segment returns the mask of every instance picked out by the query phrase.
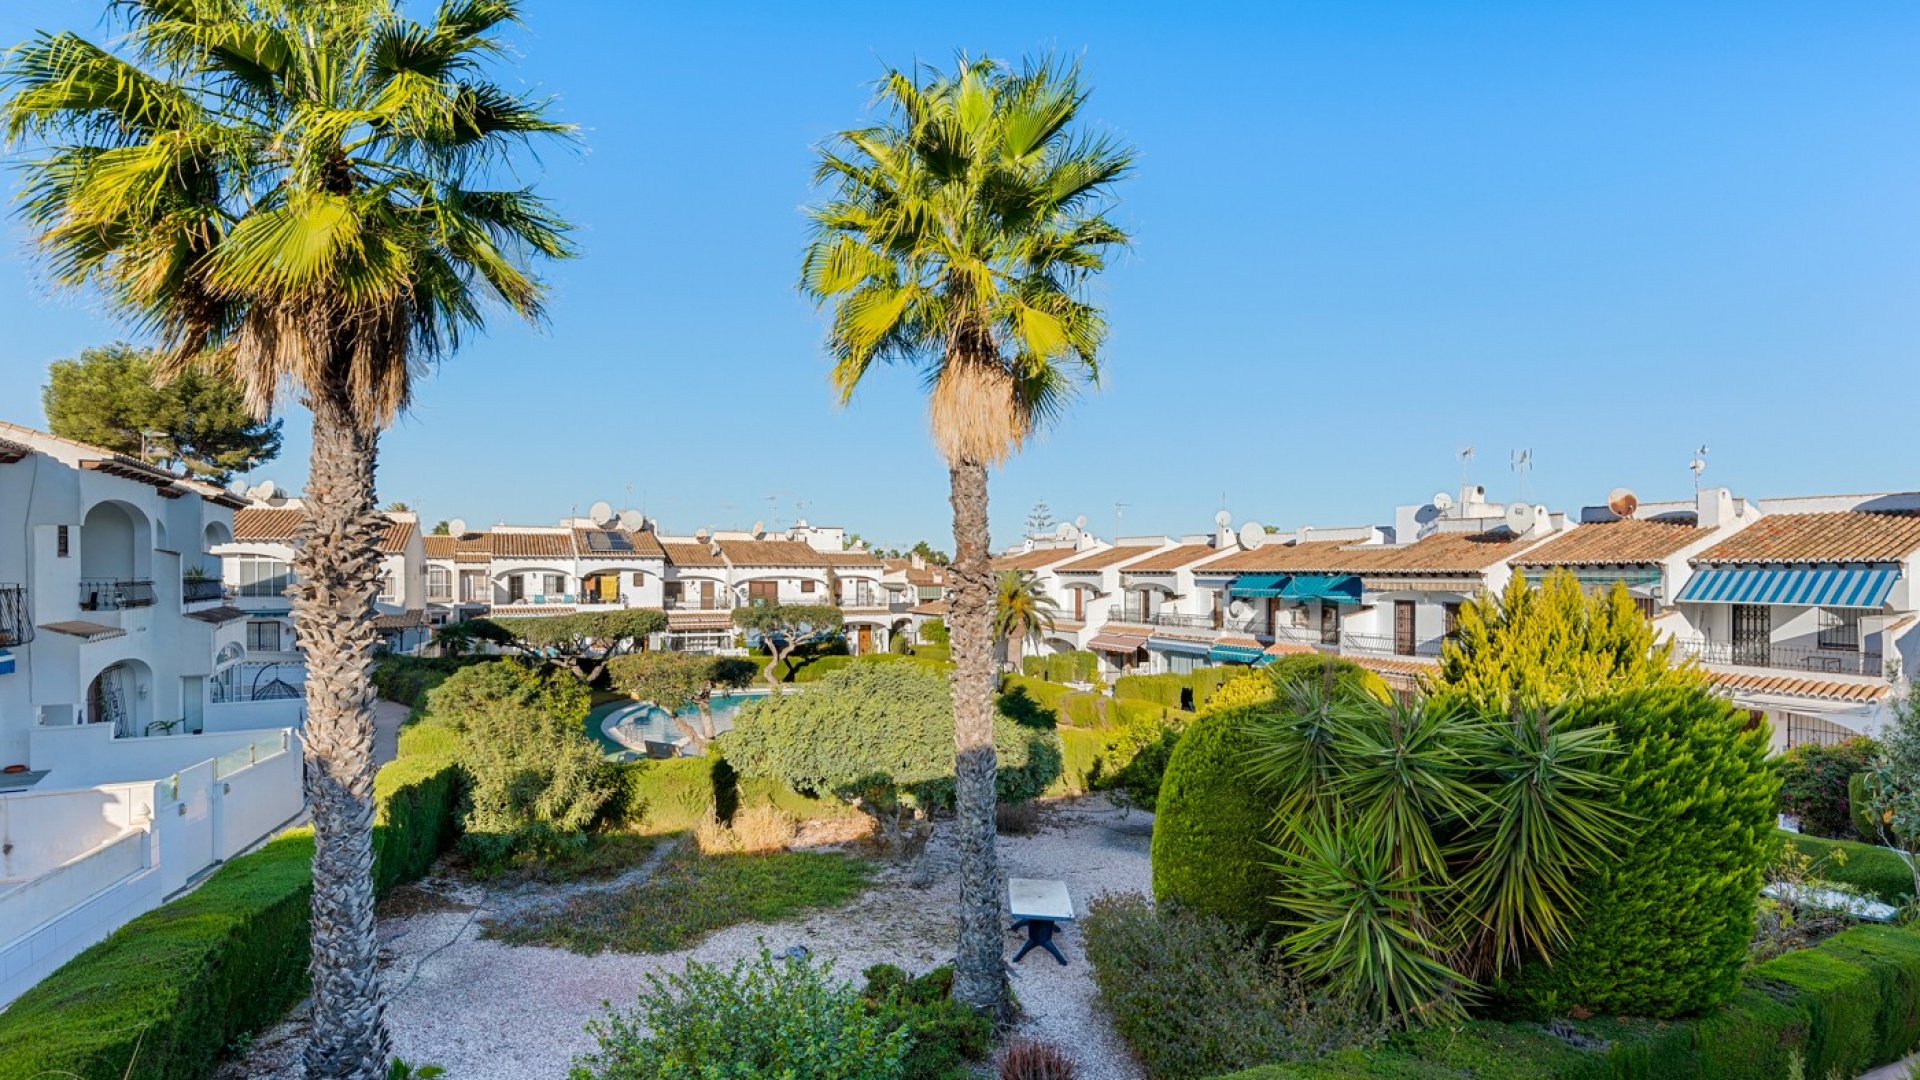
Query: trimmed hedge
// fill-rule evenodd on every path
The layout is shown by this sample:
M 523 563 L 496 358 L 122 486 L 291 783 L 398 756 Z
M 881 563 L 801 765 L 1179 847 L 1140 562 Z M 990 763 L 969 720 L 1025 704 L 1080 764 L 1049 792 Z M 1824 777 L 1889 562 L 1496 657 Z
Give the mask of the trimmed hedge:
M 1779 835 L 1808 857 L 1819 859 L 1836 850 L 1845 851 L 1845 864 L 1839 865 L 1829 862 L 1818 872 L 1821 878 L 1858 887 L 1885 903 L 1900 907 L 1913 898 L 1913 876 L 1900 856 L 1893 850 L 1880 846 L 1850 841 L 1830 840 L 1783 832 Z
M 305 993 L 308 979 L 312 836 L 300 829 L 227 863 L 194 892 L 139 917 L 71 960 L 0 1013 L 0 1080 L 71 1074 L 93 1080 L 201 1080 L 233 1039 L 279 1020 Z M 451 759 L 426 755 L 392 761 L 377 773 L 374 884 L 379 894 L 422 875 L 452 839 L 461 778 Z M 417 747 L 436 737 L 430 725 L 417 725 L 402 735 Z
M 1151 847 L 1152 887 L 1156 902 L 1177 904 L 1201 913 L 1219 916 L 1250 930 L 1262 929 L 1273 915 L 1269 899 L 1279 891 L 1265 842 L 1272 803 L 1242 776 L 1245 760 L 1254 747 L 1249 724 L 1263 712 L 1261 705 L 1212 714 L 1190 724 L 1174 748 L 1159 788 Z
M 1595 1049 L 1580 1049 L 1538 1024 L 1477 1021 L 1454 1028 L 1429 1028 L 1396 1037 L 1382 1050 L 1341 1052 L 1313 1062 L 1272 1065 L 1233 1074 L 1229 1080 L 1349 1080 L 1363 1077 L 1402 1080 L 1663 1080 L 1678 1077 L 1742 1080 L 1853 1075 L 1903 1057 L 1920 1039 L 1920 933 L 1886 926 L 1858 926 L 1808 949 L 1791 952 L 1750 970 L 1737 996 L 1725 1006 L 1697 1019 L 1665 1022 L 1601 1020 L 1561 1022 L 1598 1042 Z
M 260 851 L 231 861 L 191 894 L 137 918 L 67 964 L 15 1001 L 0 1018 L 0 1078 L 11 1080 L 70 1074 L 91 1080 L 201 1080 L 235 1036 L 279 1020 L 306 991 L 312 836 L 304 831 L 283 836 Z
M 839 800 L 815 798 L 796 792 L 770 777 L 741 777 L 718 754 L 710 752 L 707 756 L 638 761 L 615 766 L 619 792 L 609 806 L 610 813 L 641 833 L 657 835 L 692 831 L 704 823 L 710 810 L 723 820 L 730 819 L 739 807 L 773 806 L 798 820 L 835 819 L 859 816 L 857 810 Z
M 1114 679 L 1113 694 L 1115 700 L 1131 699 L 1150 702 L 1171 709 L 1181 709 L 1183 695 L 1191 692 L 1193 688 L 1188 676 L 1167 673 L 1150 675 L 1124 675 Z

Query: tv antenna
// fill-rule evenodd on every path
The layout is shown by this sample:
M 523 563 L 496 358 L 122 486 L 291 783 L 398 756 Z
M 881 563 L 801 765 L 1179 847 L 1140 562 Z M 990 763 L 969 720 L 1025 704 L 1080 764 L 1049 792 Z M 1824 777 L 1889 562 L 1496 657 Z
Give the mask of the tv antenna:
M 1697 449 L 1695 458 L 1690 462 L 1689 469 L 1693 473 L 1695 493 L 1699 493 L 1701 482 L 1701 477 L 1708 465 L 1707 458 L 1710 449 L 1707 445 L 1703 444 Z
M 1124 511 L 1130 504 L 1122 502 L 1116 501 L 1114 507 L 1116 522 L 1116 527 L 1124 517 Z
M 1531 449 L 1519 449 L 1511 452 L 1510 461 L 1510 467 L 1518 479 L 1519 498 L 1524 502 L 1527 496 L 1526 482 L 1531 466 Z
M 1475 455 L 1475 447 L 1469 444 L 1463 446 L 1456 451 L 1456 457 L 1460 460 L 1461 470 L 1461 484 L 1463 488 L 1467 487 L 1470 464 Z

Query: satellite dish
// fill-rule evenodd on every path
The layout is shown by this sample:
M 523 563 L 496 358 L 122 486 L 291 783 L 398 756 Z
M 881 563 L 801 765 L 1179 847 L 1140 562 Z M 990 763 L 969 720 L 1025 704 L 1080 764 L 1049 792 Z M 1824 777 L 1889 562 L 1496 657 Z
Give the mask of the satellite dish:
M 595 523 L 604 525 L 613 520 L 613 510 L 610 503 L 603 501 L 593 503 L 589 511 L 589 516 Z
M 1262 547 L 1267 540 L 1267 534 L 1264 527 L 1255 521 L 1248 521 L 1240 527 L 1239 538 L 1242 547 L 1248 550 L 1254 550 Z
M 1633 517 L 1639 505 L 1637 497 L 1632 491 L 1624 487 L 1617 487 L 1608 493 L 1607 506 L 1617 517 L 1624 519 Z
M 252 491 L 255 496 L 262 499 L 272 499 L 278 491 L 277 485 L 271 480 L 264 480 Z
M 244 496 L 247 492 L 247 487 L 243 480 L 236 479 L 227 485 L 227 491 L 236 496 Z
M 1087 519 L 1085 515 L 1080 515 L 1075 518 L 1074 523 L 1077 528 L 1084 529 L 1087 523 Z
M 1445 492 L 1438 492 L 1432 497 L 1431 504 L 1435 509 L 1444 513 L 1454 505 L 1454 499 Z
M 1074 539 L 1077 531 L 1073 524 L 1069 522 L 1062 522 L 1055 528 L 1055 536 L 1060 539 L 1067 540 Z
M 1538 520 L 1536 507 L 1522 503 L 1514 503 L 1508 507 L 1506 514 L 1506 524 L 1510 531 L 1517 535 L 1525 535 L 1532 531 Z
M 709 531 L 705 528 L 699 528 L 694 535 L 696 541 L 704 543 L 709 538 Z
M 1214 517 L 1217 526 L 1223 529 L 1228 527 L 1231 522 L 1231 515 L 1229 511 L 1222 509 Z
M 466 534 L 467 530 L 467 525 L 464 519 L 455 518 L 448 522 L 448 526 L 450 534 L 457 537 Z
M 756 538 L 761 536 L 764 531 L 764 522 L 757 520 L 753 525 L 750 531 Z
M 619 511 L 617 518 L 621 527 L 631 532 L 644 531 L 645 517 L 637 511 L 630 509 Z
M 1228 614 L 1235 619 L 1244 619 L 1252 613 L 1252 607 L 1246 600 L 1236 598 L 1229 603 Z

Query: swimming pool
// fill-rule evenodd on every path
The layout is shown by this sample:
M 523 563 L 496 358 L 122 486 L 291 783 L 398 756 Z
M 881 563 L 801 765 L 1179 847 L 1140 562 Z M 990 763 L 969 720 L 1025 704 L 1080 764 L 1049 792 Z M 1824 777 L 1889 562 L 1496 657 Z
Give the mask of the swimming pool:
M 679 745 L 683 754 L 696 753 L 684 744 L 687 738 L 664 709 L 650 703 L 639 703 L 615 709 L 602 720 L 602 731 L 610 740 L 640 755 L 645 755 L 647 742 Z M 764 692 L 715 694 L 711 700 L 715 734 L 721 734 L 731 729 L 734 716 L 745 703 L 765 696 Z M 691 706 L 679 712 L 697 731 L 700 724 L 698 708 Z

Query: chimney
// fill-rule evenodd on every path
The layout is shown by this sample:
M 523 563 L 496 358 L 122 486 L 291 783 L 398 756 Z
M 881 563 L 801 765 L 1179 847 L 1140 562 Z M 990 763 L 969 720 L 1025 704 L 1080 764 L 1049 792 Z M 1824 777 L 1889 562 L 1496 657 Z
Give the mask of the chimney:
M 917 570 L 925 568 L 926 564 L 924 557 L 916 551 L 910 555 L 912 568 Z
M 1707 529 L 1715 528 L 1732 523 L 1735 517 L 1733 501 L 1730 490 L 1723 487 L 1702 488 L 1697 494 L 1697 522 L 1700 528 Z

